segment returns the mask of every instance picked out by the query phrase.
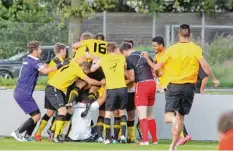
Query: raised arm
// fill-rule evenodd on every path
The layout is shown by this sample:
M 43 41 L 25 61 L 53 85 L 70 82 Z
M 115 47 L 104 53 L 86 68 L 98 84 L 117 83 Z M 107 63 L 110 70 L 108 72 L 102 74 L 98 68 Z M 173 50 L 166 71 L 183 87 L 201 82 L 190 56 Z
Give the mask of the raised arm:
M 163 63 L 160 62 L 156 64 L 150 59 L 149 54 L 148 52 L 142 52 L 142 54 L 147 61 L 147 62 L 153 70 L 154 72 L 158 70 L 162 67 Z
M 100 59 L 96 59 L 98 60 L 93 60 L 93 62 L 92 66 L 90 70 L 90 72 L 95 72 L 99 67 L 100 69 Z
M 81 42 L 77 42 L 73 44 L 72 47 L 72 51 L 73 53 L 77 51 L 76 50 L 80 47 L 81 47 Z

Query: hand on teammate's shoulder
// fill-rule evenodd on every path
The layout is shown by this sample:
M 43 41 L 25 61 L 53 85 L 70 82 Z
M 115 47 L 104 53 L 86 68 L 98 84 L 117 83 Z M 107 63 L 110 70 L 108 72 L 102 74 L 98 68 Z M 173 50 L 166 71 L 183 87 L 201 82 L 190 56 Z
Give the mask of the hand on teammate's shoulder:
M 149 53 L 145 51 L 144 50 L 141 54 L 144 58 L 148 59 L 149 57 Z

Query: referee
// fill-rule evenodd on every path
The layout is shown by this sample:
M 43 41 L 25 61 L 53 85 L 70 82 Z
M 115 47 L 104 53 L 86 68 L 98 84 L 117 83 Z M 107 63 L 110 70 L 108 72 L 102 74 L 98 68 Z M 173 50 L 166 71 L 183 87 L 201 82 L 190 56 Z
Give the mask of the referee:
M 199 69 L 199 62 L 203 69 L 211 79 L 214 85 L 214 86 L 218 86 L 219 82 L 214 76 L 210 67 L 207 63 L 203 57 L 201 47 L 190 41 L 191 34 L 190 31 L 190 26 L 186 24 L 180 25 L 179 36 L 179 42 L 173 45 L 168 48 L 163 56 L 156 65 L 149 59 L 149 55 L 146 51 L 142 53 L 151 67 L 155 71 L 159 69 L 163 66 L 167 68 L 166 64 L 170 63 L 170 68 L 169 83 L 165 97 L 166 101 L 165 112 L 164 118 L 166 123 L 172 123 L 172 133 L 173 137 L 172 142 L 170 146 L 170 150 L 175 150 L 176 144 L 179 138 L 180 134 L 183 129 L 184 115 L 188 115 L 192 106 L 194 95 L 194 84 L 196 83 Z

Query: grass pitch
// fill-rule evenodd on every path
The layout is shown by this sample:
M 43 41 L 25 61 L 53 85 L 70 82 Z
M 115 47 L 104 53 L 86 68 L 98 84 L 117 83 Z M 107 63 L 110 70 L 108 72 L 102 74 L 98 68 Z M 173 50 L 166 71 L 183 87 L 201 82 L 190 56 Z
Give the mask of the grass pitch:
M 70 143 L 64 142 L 66 143 L 56 144 L 51 142 L 47 142 L 47 140 L 42 140 L 42 142 L 19 142 L 13 139 L 7 138 L 3 138 L 1 139 L 0 140 L 0 150 L 167 150 L 169 149 L 169 145 L 171 141 L 167 140 L 159 140 L 159 144 L 157 145 L 142 146 L 138 146 L 135 144 L 114 144 L 106 145 L 98 143 Z M 206 142 L 192 141 L 190 142 L 189 142 L 183 146 L 180 146 L 176 148 L 179 150 L 216 150 L 217 148 L 218 143 L 216 142 Z

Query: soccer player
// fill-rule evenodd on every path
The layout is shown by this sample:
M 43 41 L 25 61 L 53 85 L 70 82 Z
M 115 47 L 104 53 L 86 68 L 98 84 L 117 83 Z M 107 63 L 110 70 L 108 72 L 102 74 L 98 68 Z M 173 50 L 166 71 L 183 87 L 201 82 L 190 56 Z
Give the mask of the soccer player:
M 155 71 L 160 69 L 163 65 L 170 64 L 169 84 L 167 88 L 166 97 L 165 95 L 166 100 L 165 113 L 164 117 L 166 123 L 172 123 L 172 133 L 173 137 L 172 142 L 170 146 L 170 150 L 175 150 L 176 144 L 183 129 L 184 119 L 184 115 L 188 115 L 190 111 L 193 102 L 194 94 L 194 84 L 196 83 L 198 74 L 199 66 L 199 62 L 204 70 L 211 78 L 215 86 L 219 86 L 219 81 L 215 78 L 210 67 L 205 60 L 202 55 L 202 51 L 200 47 L 194 43 L 190 41 L 190 28 L 188 24 L 184 24 L 180 26 L 179 35 L 179 42 L 173 45 L 168 48 L 163 56 L 156 65 L 149 59 L 149 55 L 146 51 L 143 54 L 147 61 L 153 69 Z M 167 68 L 167 66 L 164 67 Z
M 61 130 L 66 120 L 67 109 L 66 109 L 64 101 L 65 100 L 64 96 L 64 92 L 66 92 L 68 87 L 69 86 L 73 83 L 79 78 L 83 79 L 83 80 L 92 85 L 100 85 L 104 84 L 103 81 L 100 82 L 92 79 L 88 77 L 85 73 L 89 73 L 91 65 L 91 64 L 87 62 L 83 62 L 80 66 L 78 61 L 74 58 L 70 61 L 70 63 L 66 65 L 65 65 L 59 70 L 55 73 L 53 77 L 49 80 L 45 90 L 45 95 L 54 108 L 58 111 L 58 113 L 55 120 L 55 124 L 54 129 L 51 130 L 54 131 L 54 134 L 49 134 L 53 141 L 58 143 L 63 141 L 60 136 Z
M 37 131 L 35 135 L 35 140 L 37 141 L 41 141 L 41 134 L 43 130 L 46 126 L 49 120 L 54 114 L 56 110 L 51 104 L 45 96 L 45 109 L 47 109 L 47 114 L 46 112 L 42 118 Z M 48 66 L 51 67 L 53 67 L 59 64 L 63 63 L 66 57 L 67 52 L 66 50 L 66 46 L 62 43 L 57 43 L 54 45 L 54 49 L 55 57 L 49 62 Z M 54 75 L 56 71 L 55 71 L 48 74 L 48 80 L 50 80 L 53 75 Z
M 72 125 L 73 127 L 70 132 L 69 135 L 68 139 L 71 141 L 82 142 L 95 142 L 95 138 L 92 133 L 91 125 L 92 117 L 92 113 L 96 110 L 104 103 L 106 95 L 104 90 L 104 94 L 100 96 L 98 100 L 96 101 L 93 99 L 88 98 L 88 93 L 84 93 L 79 95 L 79 102 L 73 107 L 75 108 L 72 119 Z M 87 104 L 91 104 L 90 107 L 87 108 Z
M 230 112 L 223 113 L 220 117 L 218 123 L 219 140 L 218 150 L 233 150 L 233 111 L 228 111 Z
M 14 97 L 19 106 L 20 106 L 25 113 L 30 115 L 30 118 L 25 122 L 15 131 L 11 133 L 11 136 L 15 138 L 16 140 L 21 141 L 32 141 L 31 135 L 37 123 L 40 119 L 41 114 L 37 104 L 34 99 L 32 95 L 37 82 L 37 79 L 39 75 L 39 72 L 43 74 L 47 74 L 54 71 L 62 66 L 62 64 L 56 64 L 58 65 L 52 67 L 48 67 L 44 66 L 40 60 L 41 55 L 42 51 L 40 47 L 40 42 L 36 41 L 31 41 L 33 42 L 28 43 L 27 47 L 29 54 L 24 60 L 20 72 L 18 81 L 16 87 L 14 91 Z M 25 135 L 23 137 L 22 135 L 25 131 Z
M 95 37 L 95 39 L 87 39 L 73 44 L 73 49 L 77 51 L 75 52 L 79 52 L 79 49 L 85 46 L 86 48 L 86 57 L 87 55 L 93 60 L 100 58 L 108 54 L 107 50 L 106 49 L 107 43 L 105 40 L 105 36 L 102 34 L 97 34 Z M 103 142 L 103 135 L 102 137 L 104 123 L 105 109 L 105 102 L 99 109 L 99 116 L 97 122 L 97 130 L 99 138 L 98 137 L 98 142 Z M 105 77 L 101 67 L 97 71 L 89 73 L 88 75 L 89 77 L 99 81 L 103 79 Z M 92 86 L 89 92 L 90 92 L 89 97 L 95 98 L 95 94 L 99 88 L 100 87 Z M 85 54 L 84 53 L 82 50 L 83 54 L 82 52 L 81 56 Z
M 149 145 L 148 136 L 148 131 L 149 131 L 152 137 L 152 142 L 153 144 L 157 144 L 156 126 L 156 122 L 154 118 L 153 117 L 153 106 L 155 102 L 156 85 L 151 68 L 148 64 L 146 60 L 141 54 L 140 52 L 137 52 L 133 50 L 131 45 L 128 43 L 122 43 L 120 50 L 127 58 L 128 72 L 129 79 L 130 81 L 134 81 L 136 82 L 135 103 L 135 104 L 140 122 L 140 126 L 143 137 L 139 145 Z
M 109 54 L 103 57 L 95 63 L 93 65 L 90 71 L 94 71 L 101 67 L 102 67 L 104 74 L 105 74 L 106 82 L 107 95 L 105 107 L 105 116 L 104 123 L 105 125 L 106 139 L 103 144 L 110 144 L 111 142 L 111 117 L 114 111 L 117 110 L 119 111 L 120 119 L 120 123 L 122 132 L 122 136 L 120 138 L 120 142 L 125 143 L 126 143 L 126 136 L 125 138 L 126 132 L 127 119 L 126 114 L 126 107 L 128 100 L 127 89 L 125 79 L 124 71 L 126 67 L 126 61 L 124 56 L 119 54 L 116 43 L 111 42 L 107 44 L 107 50 Z

